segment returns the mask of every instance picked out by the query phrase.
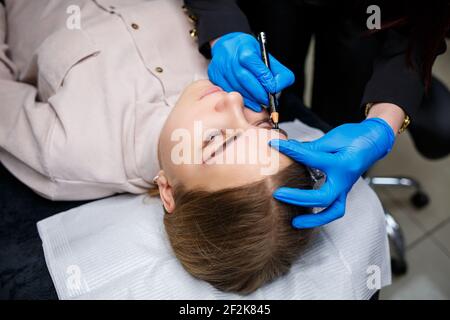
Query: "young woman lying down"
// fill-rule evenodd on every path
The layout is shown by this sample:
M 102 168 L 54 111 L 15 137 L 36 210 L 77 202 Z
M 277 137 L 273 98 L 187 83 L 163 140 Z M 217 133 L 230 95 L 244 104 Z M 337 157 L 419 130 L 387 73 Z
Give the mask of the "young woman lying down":
M 16 177 L 42 196 L 55 200 L 95 199 L 119 193 L 145 193 L 157 187 L 166 212 L 165 227 L 175 254 L 188 272 L 222 290 L 247 293 L 287 272 L 307 241 L 310 231 L 292 229 L 290 221 L 294 216 L 305 213 L 305 209 L 277 202 L 271 195 L 273 190 L 281 185 L 299 188 L 312 188 L 312 182 L 306 169 L 270 148 L 267 143 L 272 138 L 286 138 L 285 134 L 272 131 L 266 112 L 256 113 L 244 107 L 242 97 L 236 93 L 226 93 L 206 80 L 194 81 L 206 77 L 207 61 L 198 52 L 196 40 L 190 36 L 191 23 L 182 8 L 182 2 L 175 0 L 121 2 L 116 0 L 111 7 L 109 1 L 71 1 L 72 8 L 79 8 L 80 26 L 67 12 L 67 3 L 57 0 L 5 0 L 6 8 L 0 18 L 0 160 Z M 177 153 L 180 141 L 173 138 L 182 132 L 195 140 L 200 131 L 201 143 L 189 143 L 189 148 Z M 242 154 L 247 161 L 223 164 L 214 160 L 225 155 L 231 155 L 227 160 Z M 200 155 L 200 160 L 189 163 L 174 161 L 174 156 L 187 155 Z M 271 172 L 267 172 L 267 162 L 248 160 L 258 154 L 265 154 L 272 161 Z M 233 150 L 240 150 L 238 155 L 232 155 Z M 257 135 L 256 141 L 246 138 Z
M 273 132 L 267 112 L 256 113 L 244 107 L 242 97 L 237 93 L 227 93 L 205 81 L 198 81 L 187 87 L 170 114 L 161 132 L 158 149 L 161 168 L 156 180 L 166 213 L 164 221 L 166 230 L 174 252 L 183 265 L 191 274 L 212 284 L 221 290 L 250 293 L 266 282 L 286 273 L 301 251 L 301 246 L 306 243 L 311 230 L 296 230 L 290 226 L 293 216 L 306 213 L 306 209 L 282 203 L 272 198 L 272 191 L 283 185 L 298 188 L 312 188 L 312 181 L 305 167 L 280 154 L 268 146 L 268 141 L 272 138 L 286 139 L 285 134 Z M 180 143 L 172 140 L 174 132 L 181 129 L 189 137 L 195 137 L 195 123 L 200 123 L 210 129 L 199 144 L 189 143 L 189 154 L 199 153 L 199 164 L 174 164 L 178 152 L 174 152 Z

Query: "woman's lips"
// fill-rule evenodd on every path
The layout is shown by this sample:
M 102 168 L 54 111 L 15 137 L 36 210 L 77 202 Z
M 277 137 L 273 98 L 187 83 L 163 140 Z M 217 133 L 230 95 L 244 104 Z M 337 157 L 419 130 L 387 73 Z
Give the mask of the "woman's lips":
M 217 86 L 210 86 L 212 87 L 208 87 L 207 90 L 204 91 L 200 98 L 200 100 L 209 95 L 217 92 L 223 91 L 222 88 L 221 88 Z

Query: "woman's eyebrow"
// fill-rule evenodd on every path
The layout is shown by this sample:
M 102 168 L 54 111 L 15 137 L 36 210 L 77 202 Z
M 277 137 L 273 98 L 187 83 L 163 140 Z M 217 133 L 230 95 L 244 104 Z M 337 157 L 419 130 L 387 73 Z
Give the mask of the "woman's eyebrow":
M 277 130 L 288 138 L 288 135 L 286 131 L 280 128 L 279 129 L 275 129 L 273 130 Z

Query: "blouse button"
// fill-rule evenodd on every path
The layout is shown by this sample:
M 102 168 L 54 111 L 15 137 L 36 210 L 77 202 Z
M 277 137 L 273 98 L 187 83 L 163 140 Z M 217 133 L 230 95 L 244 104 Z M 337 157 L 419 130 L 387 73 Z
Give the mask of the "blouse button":
M 198 19 L 195 15 L 191 14 L 189 14 L 188 17 L 189 22 L 193 23 L 193 24 L 197 23 Z
M 139 25 L 135 23 L 131 23 L 133 24 L 131 25 L 133 29 L 137 30 L 138 28 L 139 30 Z
M 159 67 L 156 67 L 155 70 L 157 73 L 162 73 L 163 72 L 163 68 Z
M 198 33 L 196 28 L 192 29 L 189 31 L 191 37 L 193 38 L 197 37 Z

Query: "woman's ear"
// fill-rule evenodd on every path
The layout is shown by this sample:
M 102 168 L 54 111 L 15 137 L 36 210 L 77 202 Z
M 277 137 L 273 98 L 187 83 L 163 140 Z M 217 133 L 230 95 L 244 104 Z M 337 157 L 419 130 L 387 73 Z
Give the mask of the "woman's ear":
M 155 181 L 158 186 L 160 197 L 163 203 L 163 205 L 165 209 L 168 213 L 172 213 L 174 211 L 175 207 L 175 203 L 173 193 L 173 189 L 171 185 L 169 183 L 165 174 L 163 170 L 161 170 L 158 174 L 158 175 L 155 179 Z

